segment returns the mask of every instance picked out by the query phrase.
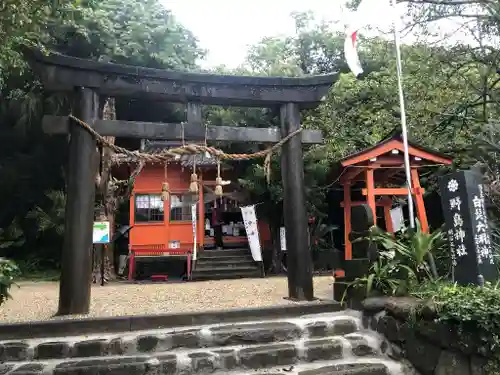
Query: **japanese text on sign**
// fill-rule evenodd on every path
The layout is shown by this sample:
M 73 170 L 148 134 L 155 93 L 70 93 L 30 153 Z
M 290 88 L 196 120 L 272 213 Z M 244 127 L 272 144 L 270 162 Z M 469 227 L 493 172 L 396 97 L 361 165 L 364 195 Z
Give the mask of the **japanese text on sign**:
M 450 198 L 449 205 L 450 210 L 453 214 L 453 228 L 448 229 L 448 236 L 450 244 L 452 261 L 453 265 L 457 266 L 457 259 L 467 255 L 467 250 L 464 243 L 466 233 L 463 227 L 464 221 L 461 213 L 462 199 L 458 196 Z M 459 187 L 458 180 L 453 179 L 448 182 L 447 186 L 449 193 L 458 193 Z
M 482 184 L 478 186 L 479 192 L 479 196 L 475 195 L 473 199 L 474 216 L 476 221 L 474 242 L 477 250 L 477 260 L 479 264 L 486 262 L 494 265 L 494 261 L 491 248 L 491 241 L 488 233 L 487 214 L 485 206 L 484 192 Z

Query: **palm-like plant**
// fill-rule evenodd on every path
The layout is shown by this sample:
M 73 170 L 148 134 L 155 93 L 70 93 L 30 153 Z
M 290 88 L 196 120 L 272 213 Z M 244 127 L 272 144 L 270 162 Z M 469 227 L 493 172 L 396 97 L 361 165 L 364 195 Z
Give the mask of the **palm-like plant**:
M 375 226 L 370 229 L 369 240 L 381 246 L 387 251 L 394 253 L 396 259 L 412 269 L 414 273 L 418 277 L 424 273 L 427 278 L 433 280 L 438 278 L 437 271 L 435 265 L 433 253 L 435 251 L 444 245 L 444 235 L 441 230 L 437 230 L 431 233 L 423 232 L 419 220 L 416 220 L 416 229 L 405 229 L 399 237 L 397 237 L 390 233 L 386 232 Z
M 338 229 L 338 226 L 333 225 L 329 224 L 324 224 L 320 218 L 310 231 L 310 245 L 312 249 L 322 250 L 328 248 L 328 240 L 327 236 L 328 236 L 334 231 Z
M 415 278 L 414 271 L 409 267 L 387 257 L 380 257 L 370 266 L 367 276 L 359 277 L 348 284 L 341 301 L 342 304 L 350 288 L 358 289 L 365 288 L 365 296 L 368 297 L 375 292 L 385 295 L 394 295 L 404 290 L 407 285 L 409 279 Z M 407 272 L 407 277 L 401 279 L 400 274 L 403 269 Z
M 14 220 L 6 229 L 0 228 L 0 249 L 3 249 L 13 247 L 22 246 L 25 241 L 23 232 L 19 225 L 18 221 Z
M 56 190 L 54 191 L 49 191 L 46 195 L 50 202 L 50 208 L 47 210 L 37 206 L 27 214 L 27 218 L 30 218 L 36 220 L 40 234 L 53 230 L 58 235 L 63 235 L 65 224 L 65 204 L 66 198 L 64 192 Z

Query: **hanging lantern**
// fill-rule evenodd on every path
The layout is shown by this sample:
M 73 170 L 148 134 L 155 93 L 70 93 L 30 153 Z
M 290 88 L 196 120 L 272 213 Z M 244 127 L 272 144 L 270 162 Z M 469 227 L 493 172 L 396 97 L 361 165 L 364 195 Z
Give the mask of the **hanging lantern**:
M 189 191 L 192 193 L 198 193 L 198 177 L 196 173 L 192 173 L 191 176 L 191 180 L 189 188 Z
M 161 197 L 162 201 L 168 201 L 170 196 L 170 191 L 169 184 L 167 176 L 167 167 L 168 163 L 166 162 L 165 161 L 164 172 L 164 181 L 162 184 L 162 190 Z
M 167 182 L 163 182 L 162 185 L 162 190 L 161 197 L 162 201 L 168 201 L 169 199 L 170 194 L 169 189 L 169 183 Z
M 215 195 L 220 197 L 221 196 L 223 195 L 222 182 L 222 178 L 218 177 L 216 178 Z
M 221 197 L 223 194 L 222 183 L 222 179 L 220 176 L 220 160 L 217 160 L 217 175 L 216 182 L 215 191 L 214 191 L 216 196 Z
M 198 193 L 198 177 L 196 173 L 196 155 L 194 155 L 193 168 L 193 172 L 191 175 L 191 181 L 189 187 L 189 191 L 194 194 L 197 193 Z

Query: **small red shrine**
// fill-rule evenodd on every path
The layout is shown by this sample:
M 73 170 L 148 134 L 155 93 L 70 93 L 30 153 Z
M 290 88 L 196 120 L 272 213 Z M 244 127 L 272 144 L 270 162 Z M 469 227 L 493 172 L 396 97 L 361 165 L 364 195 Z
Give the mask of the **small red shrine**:
M 342 205 L 344 211 L 345 235 L 345 260 L 352 260 L 352 244 L 350 240 L 351 226 L 351 208 L 358 205 L 369 204 L 376 222 L 376 206 L 382 206 L 384 210 L 384 217 L 387 231 L 393 233 L 391 216 L 392 196 L 408 196 L 408 189 L 404 187 L 385 187 L 405 184 L 404 153 L 402 134 L 398 133 L 372 147 L 346 157 L 341 162 L 342 170 L 339 180 L 343 186 L 344 194 Z M 409 149 L 412 191 L 417 215 L 423 231 L 429 231 L 423 195 L 425 190 L 420 186 L 419 168 L 441 165 L 452 165 L 452 159 L 444 155 L 413 143 L 409 141 Z M 361 191 L 366 200 L 356 201 L 351 200 L 351 190 L 353 186 L 359 184 L 364 185 Z
M 222 218 L 224 222 L 223 241 L 226 248 L 245 246 L 248 242 L 243 223 L 240 206 L 247 199 L 244 193 L 236 188 L 236 179 L 231 169 L 222 171 L 223 185 L 223 196 L 216 196 L 215 191 L 217 172 L 217 162 L 212 156 L 200 155 L 185 155 L 169 162 L 166 166 L 162 164 L 146 164 L 135 180 L 130 201 L 130 219 L 129 250 L 130 254 L 129 279 L 134 279 L 136 257 L 174 257 L 186 260 L 188 280 L 191 274 L 194 245 L 194 239 L 192 215 L 192 204 L 197 203 L 196 238 L 196 247 L 198 254 L 206 247 L 214 246 L 214 234 L 211 228 L 211 217 L 214 206 L 219 207 L 223 213 Z M 143 149 L 150 152 L 181 146 L 178 142 L 152 142 Z M 259 231 L 261 242 L 270 241 L 270 234 L 268 226 L 259 221 Z M 193 172 L 196 172 L 198 188 L 196 193 L 189 191 Z M 166 181 L 169 186 L 168 199 L 162 199 L 162 185 Z

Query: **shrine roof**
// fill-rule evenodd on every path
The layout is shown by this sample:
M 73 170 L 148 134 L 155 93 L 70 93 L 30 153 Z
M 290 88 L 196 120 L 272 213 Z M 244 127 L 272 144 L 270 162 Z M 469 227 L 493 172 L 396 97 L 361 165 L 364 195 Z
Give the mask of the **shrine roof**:
M 373 146 L 352 154 L 346 157 L 340 161 L 341 166 L 344 167 L 358 166 L 362 164 L 386 154 L 392 154 L 393 150 L 397 151 L 396 154 L 404 152 L 403 140 L 401 132 L 397 132 Z M 451 157 L 439 152 L 422 146 L 409 140 L 408 142 L 409 150 L 409 155 L 415 159 L 411 161 L 413 165 L 415 160 L 422 161 L 419 163 L 415 163 L 417 167 L 420 164 L 436 164 L 451 165 L 453 161 Z
M 193 167 L 196 160 L 196 167 L 213 167 L 217 165 L 215 158 L 208 157 L 204 154 L 197 154 L 195 155 L 181 155 L 179 159 L 172 161 L 178 163 L 184 167 Z M 152 141 L 146 140 L 145 144 L 144 151 L 154 153 L 158 153 L 165 150 L 177 147 L 181 147 L 182 143 L 177 141 Z
M 46 89 L 54 91 L 69 91 L 77 87 L 93 88 L 101 94 L 112 96 L 146 97 L 183 103 L 190 101 L 198 101 L 204 104 L 254 106 L 263 106 L 280 103 L 297 103 L 304 107 L 313 107 L 319 104 L 337 78 L 339 73 L 298 77 L 264 77 L 225 75 L 164 70 L 82 59 L 55 53 L 44 54 L 35 50 L 24 50 L 25 54 L 34 70 L 38 73 Z

